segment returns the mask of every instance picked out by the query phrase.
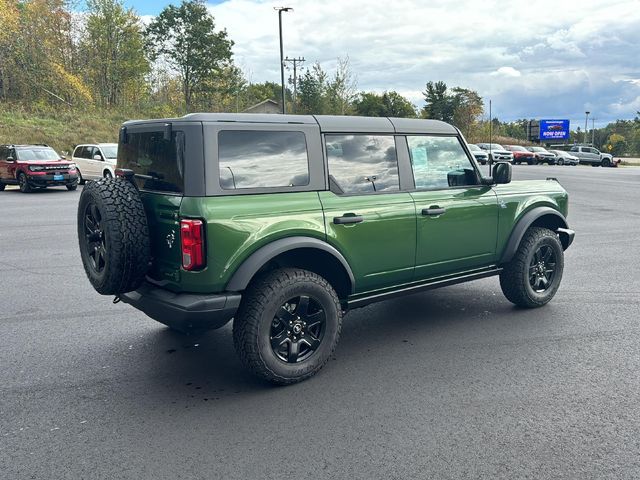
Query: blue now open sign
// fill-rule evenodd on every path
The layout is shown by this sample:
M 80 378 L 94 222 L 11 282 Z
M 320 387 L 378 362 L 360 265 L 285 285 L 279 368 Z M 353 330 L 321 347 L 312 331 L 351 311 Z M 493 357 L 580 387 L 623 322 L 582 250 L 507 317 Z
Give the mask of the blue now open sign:
M 540 129 L 539 136 L 540 140 L 565 140 L 569 138 L 569 132 L 570 124 L 569 120 L 540 120 Z

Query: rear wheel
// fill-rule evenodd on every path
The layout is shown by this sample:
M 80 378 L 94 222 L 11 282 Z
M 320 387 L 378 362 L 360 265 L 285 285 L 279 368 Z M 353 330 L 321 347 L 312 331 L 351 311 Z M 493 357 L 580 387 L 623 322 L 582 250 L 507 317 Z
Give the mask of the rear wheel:
M 240 308 L 234 320 L 233 329 L 234 345 L 243 363 L 257 376 L 276 384 L 289 384 L 299 382 L 312 376 L 324 366 L 337 345 L 341 329 L 342 315 L 340 303 L 335 291 L 325 278 L 306 270 L 287 268 L 270 272 L 253 283 L 246 291 Z
M 28 180 L 25 174 L 21 172 L 18 177 L 19 187 L 20 191 L 23 193 L 30 193 L 32 190 L 31 186 L 29 185 Z
M 514 304 L 527 308 L 533 308 L 545 305 L 555 296 L 561 281 L 564 265 L 564 252 L 557 235 L 549 229 L 538 227 L 532 227 L 527 230 L 512 260 L 505 265 L 500 277 L 500 284 L 505 297 Z

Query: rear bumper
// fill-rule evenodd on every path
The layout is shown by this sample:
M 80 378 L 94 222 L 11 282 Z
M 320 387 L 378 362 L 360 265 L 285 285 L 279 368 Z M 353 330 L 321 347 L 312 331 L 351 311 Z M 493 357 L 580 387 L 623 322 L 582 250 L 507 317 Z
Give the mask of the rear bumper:
M 120 297 L 123 302 L 131 305 L 146 314 L 153 319 L 180 331 L 187 332 L 202 331 L 222 327 L 231 320 L 236 313 L 242 296 L 238 293 L 204 294 L 176 293 L 160 288 L 146 281 L 142 286 L 135 291 L 122 294 Z

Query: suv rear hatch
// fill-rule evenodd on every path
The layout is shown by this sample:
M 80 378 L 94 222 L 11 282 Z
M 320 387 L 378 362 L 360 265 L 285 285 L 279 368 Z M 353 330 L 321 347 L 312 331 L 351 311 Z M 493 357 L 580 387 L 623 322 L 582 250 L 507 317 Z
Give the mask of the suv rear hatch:
M 146 123 L 123 128 L 118 153 L 118 168 L 131 170 L 134 174 L 133 180 L 139 190 L 146 214 L 149 228 L 152 262 L 148 274 L 150 279 L 171 290 L 179 290 L 181 270 L 180 231 L 180 218 L 179 213 L 185 189 L 184 169 L 185 163 L 185 132 L 181 130 L 172 130 L 171 124 L 159 123 Z

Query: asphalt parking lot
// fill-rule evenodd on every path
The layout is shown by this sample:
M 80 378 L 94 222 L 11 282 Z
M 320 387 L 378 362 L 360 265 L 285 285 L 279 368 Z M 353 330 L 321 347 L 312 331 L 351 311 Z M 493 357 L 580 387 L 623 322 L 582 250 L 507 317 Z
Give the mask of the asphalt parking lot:
M 233 350 L 230 326 L 194 338 L 176 334 L 130 307 L 95 293 L 86 279 L 79 258 L 75 229 L 75 209 L 80 191 L 53 190 L 26 195 L 10 189 L 0 195 L 0 479 L 130 478 L 223 479 L 312 478 L 316 479 L 463 478 L 640 478 L 640 168 L 515 166 L 514 179 L 557 177 L 570 193 L 570 223 L 577 233 L 574 245 L 567 251 L 564 281 L 553 303 L 539 310 L 518 310 L 503 298 L 496 277 L 377 304 L 348 313 L 335 357 L 315 378 L 295 386 L 275 388 L 256 380 L 242 368 Z

